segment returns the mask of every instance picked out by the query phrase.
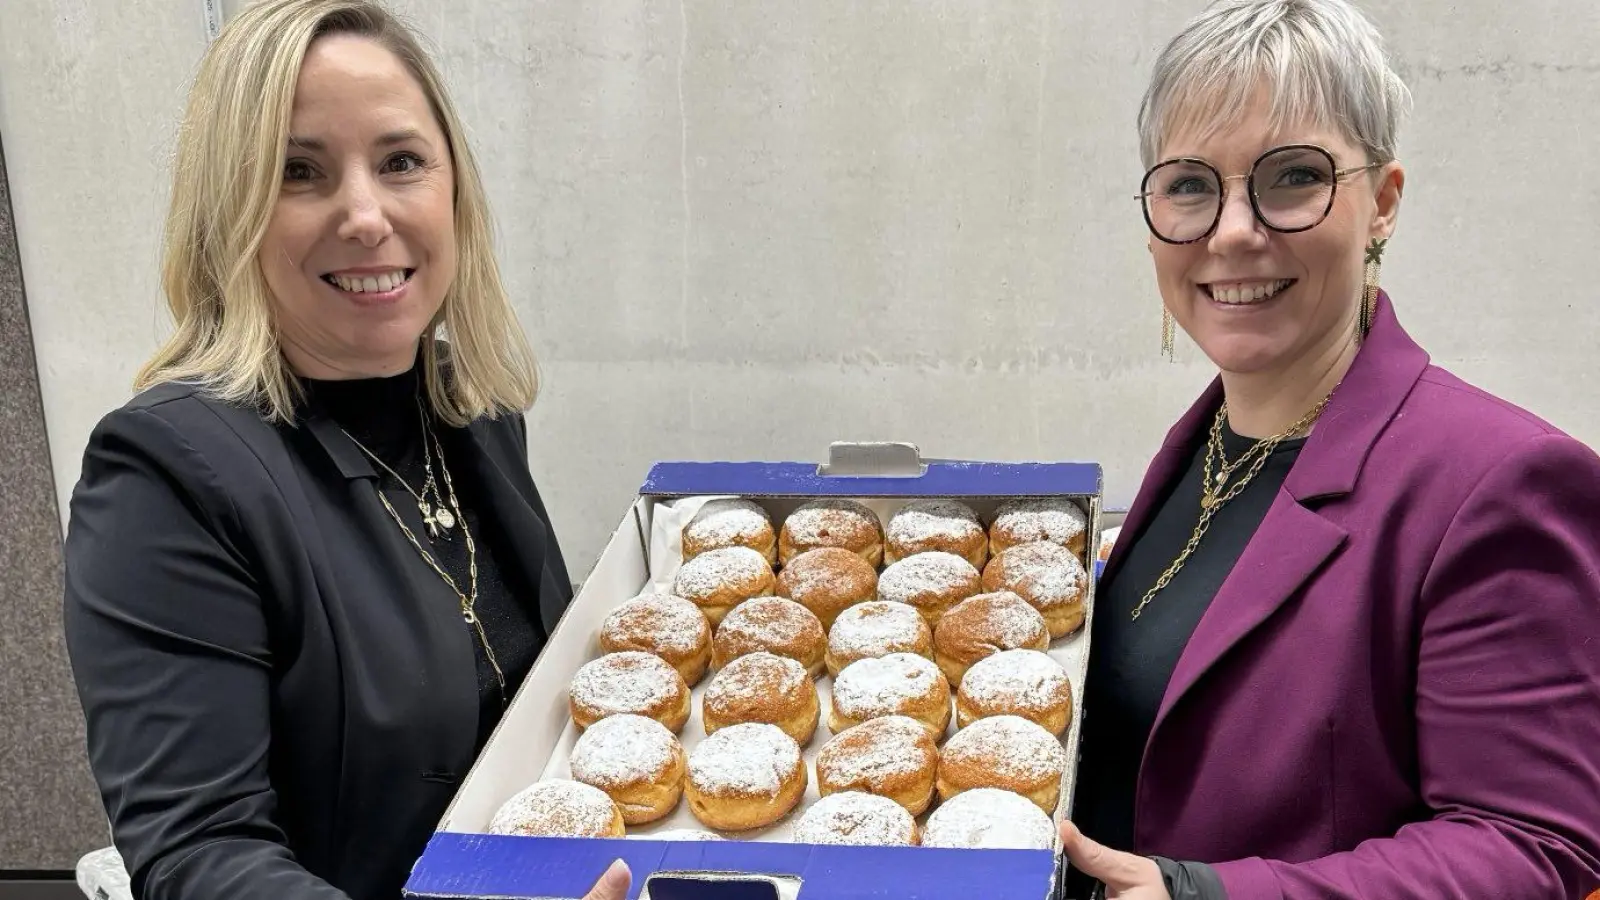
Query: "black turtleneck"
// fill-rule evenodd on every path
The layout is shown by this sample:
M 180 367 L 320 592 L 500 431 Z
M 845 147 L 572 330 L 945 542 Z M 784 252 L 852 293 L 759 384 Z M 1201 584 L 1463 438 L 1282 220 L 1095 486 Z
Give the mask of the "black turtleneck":
M 462 523 L 433 535 L 426 529 L 413 492 L 421 493 L 426 479 L 421 391 L 416 367 L 398 376 L 349 380 L 302 380 L 310 407 L 329 417 L 383 464 L 374 463 L 380 489 L 411 532 L 464 593 L 471 595 L 471 566 Z M 471 451 L 471 437 L 464 429 L 452 428 L 429 418 L 429 427 L 443 446 L 443 460 L 432 450 L 433 476 L 446 500 L 451 492 L 443 472 L 448 471 L 476 548 L 477 598 L 474 608 L 506 680 L 505 698 L 475 629 L 462 620 L 475 652 L 480 703 L 477 747 L 480 751 L 544 643 L 536 606 L 531 598 L 518 599 L 507 586 L 496 553 L 514 552 L 497 539 L 496 523 L 483 517 L 482 488 L 464 457 Z M 460 607 L 458 596 L 441 578 L 436 581 L 438 602 Z

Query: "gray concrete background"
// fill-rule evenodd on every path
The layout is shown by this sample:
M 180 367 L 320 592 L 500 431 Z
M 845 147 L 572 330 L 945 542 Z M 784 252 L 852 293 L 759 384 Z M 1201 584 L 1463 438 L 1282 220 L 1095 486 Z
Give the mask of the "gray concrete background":
M 1201 2 L 1024 0 L 764 4 L 713 0 L 399 2 L 438 51 L 491 184 L 507 277 L 544 366 L 547 390 L 531 416 L 532 463 L 576 572 L 585 573 L 652 461 L 667 458 L 819 458 L 830 439 L 910 439 L 934 455 L 999 459 L 1094 459 L 1105 464 L 1109 502 L 1127 503 L 1160 436 L 1210 376 L 1204 359 L 1181 339 L 1178 365 L 1159 360 L 1159 305 L 1136 204 L 1135 108 L 1154 52 Z M 1410 182 L 1384 274 L 1406 324 L 1443 364 L 1589 440 L 1600 441 L 1591 346 L 1600 320 L 1592 272 L 1600 234 L 1599 4 L 1581 0 L 1372 0 L 1365 5 L 1389 35 L 1418 104 L 1401 146 Z M 5 135 L 58 492 L 66 498 L 93 422 L 127 397 L 131 373 L 168 327 L 157 296 L 157 252 L 174 126 L 205 39 L 199 0 L 0 0 L 0 132 Z

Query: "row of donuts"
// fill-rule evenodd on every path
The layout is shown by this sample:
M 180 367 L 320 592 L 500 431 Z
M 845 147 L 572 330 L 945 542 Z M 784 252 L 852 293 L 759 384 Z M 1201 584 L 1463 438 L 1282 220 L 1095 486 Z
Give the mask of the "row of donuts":
M 983 592 L 1010 591 L 1020 596 L 1044 616 L 1052 639 L 1064 637 L 1080 628 L 1084 620 L 1083 602 L 1089 580 L 1085 563 L 1088 523 L 1085 511 L 1067 499 L 1021 499 L 1002 503 L 987 530 L 971 507 L 954 499 L 915 499 L 894 513 L 884 527 L 870 508 L 856 501 L 837 499 L 810 501 L 785 518 L 776 532 L 767 510 L 745 498 L 720 498 L 706 502 L 682 531 L 683 562 L 672 583 L 672 593 L 698 605 L 713 627 L 744 600 L 773 594 L 802 603 L 828 628 L 845 608 L 874 599 L 905 603 L 917 609 L 932 627 L 941 615 L 962 600 Z
M 981 719 L 954 734 L 941 749 L 925 724 L 903 715 L 876 717 L 832 736 L 814 761 L 820 800 L 806 808 L 794 823 L 794 841 L 811 844 L 891 845 L 1001 849 L 1050 849 L 1055 830 L 1051 818 L 1068 758 L 1057 740 L 1037 724 L 1013 715 Z M 624 837 L 627 826 L 657 821 L 686 798 L 692 815 L 708 828 L 737 833 L 774 824 L 798 808 L 810 780 L 798 743 L 773 724 L 743 723 L 722 728 L 686 754 L 675 736 L 660 723 L 642 716 L 608 716 L 584 732 L 573 751 L 572 778 L 541 781 L 516 795 L 495 816 L 490 833 L 572 837 Z M 722 839 L 715 832 L 678 829 L 636 836 L 648 839 Z M 940 802 L 920 828 L 916 818 L 932 806 L 936 795 Z

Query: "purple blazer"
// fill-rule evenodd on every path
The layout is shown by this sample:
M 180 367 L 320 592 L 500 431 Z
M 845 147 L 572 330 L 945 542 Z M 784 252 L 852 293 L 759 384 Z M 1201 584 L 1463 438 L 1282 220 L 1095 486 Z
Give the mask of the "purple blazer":
M 1232 900 L 1456 898 L 1578 900 L 1600 885 L 1600 457 L 1551 425 L 1436 368 L 1400 326 L 1387 297 L 1382 297 L 1373 328 L 1254 536 L 1195 630 L 1173 673 L 1142 760 L 1135 813 L 1136 852 L 1213 863 Z M 1170 483 L 1180 476 L 1222 397 L 1216 382 L 1169 433 L 1142 484 L 1106 569 L 1115 572 Z

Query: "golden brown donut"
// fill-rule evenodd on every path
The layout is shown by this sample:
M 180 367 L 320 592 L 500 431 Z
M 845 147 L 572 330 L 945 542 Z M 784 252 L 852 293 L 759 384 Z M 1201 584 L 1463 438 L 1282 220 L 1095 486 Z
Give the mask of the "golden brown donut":
M 686 768 L 686 756 L 677 738 L 659 722 L 641 716 L 617 715 L 596 722 L 579 737 L 572 751 L 569 765 L 573 779 L 604 791 L 616 804 L 626 824 L 633 825 L 656 821 L 671 812 L 681 797 Z
M 841 612 L 829 631 L 825 659 L 828 674 L 836 677 L 843 668 L 860 659 L 885 656 L 891 653 L 905 652 L 931 658 L 933 653 L 932 631 L 916 609 L 905 604 L 886 601 L 869 601 L 851 607 Z
M 761 553 L 771 567 L 777 560 L 777 543 L 774 527 L 766 511 L 756 503 L 742 498 L 718 498 L 706 502 L 681 532 L 682 558 L 687 561 L 709 550 L 738 546 L 747 547 Z
M 874 718 L 890 715 L 904 715 L 922 722 L 936 736 L 942 735 L 948 726 L 951 714 L 951 695 L 948 683 L 935 664 L 924 657 L 906 653 L 895 653 L 883 657 L 862 659 L 844 668 L 834 681 L 829 726 L 835 734 Z
M 804 812 L 796 822 L 794 832 L 794 843 L 818 845 L 889 846 L 915 846 L 918 842 L 918 828 L 913 818 L 903 807 L 885 798 L 862 792 L 845 792 L 824 797 Z
M 875 570 L 881 564 L 883 549 L 882 526 L 877 516 L 869 507 L 855 501 L 839 499 L 824 499 L 805 503 L 786 518 L 779 532 L 779 553 L 781 565 L 786 567 L 798 555 L 817 548 L 832 547 L 842 548 L 857 554 Z
M 499 808 L 488 826 L 489 834 L 554 837 L 622 837 L 625 832 L 624 818 L 611 798 L 597 788 L 573 780 L 548 780 L 535 783 L 514 796 Z
M 986 591 L 1008 590 L 1016 593 L 1042 614 L 1052 639 L 1063 637 L 1081 627 L 1085 619 L 1084 601 L 1088 583 L 1088 576 L 1083 564 L 1076 555 L 1056 544 L 1042 541 L 1010 547 L 991 560 L 984 573 L 983 586 Z
M 819 722 L 820 706 L 815 683 L 802 665 L 793 659 L 760 651 L 737 658 L 713 676 L 703 696 L 702 711 L 705 731 L 708 735 L 737 723 L 756 722 L 775 725 L 802 746 L 809 742 Z
M 965 849 L 1007 849 L 1054 850 L 1057 833 L 1052 818 L 1027 799 L 1013 792 L 991 788 L 978 788 L 961 793 L 943 804 L 930 815 L 923 833 L 922 846 Z
M 804 794 L 808 779 L 798 743 L 773 724 L 742 723 L 729 726 L 707 736 L 690 752 L 686 793 L 692 814 L 707 827 L 727 831 L 742 831 L 771 825 L 795 808 Z
M 707 551 L 683 563 L 675 576 L 672 593 L 694 603 L 704 614 L 713 627 L 717 626 L 730 609 L 749 598 L 772 595 L 775 579 L 772 569 L 760 553 L 747 547 L 726 547 Z
M 975 568 L 981 571 L 988 558 L 989 537 L 975 512 L 962 502 L 946 499 L 925 499 L 910 502 L 890 518 L 885 528 L 884 563 L 889 564 L 921 552 L 942 551 L 963 557 Z
M 1009 590 L 970 597 L 947 612 L 934 631 L 935 658 L 950 684 L 959 687 L 968 668 L 978 661 L 997 652 L 1016 649 L 1046 650 L 1049 646 L 1050 634 L 1044 617 L 1021 597 Z
M 820 675 L 823 669 L 826 646 L 826 639 L 823 627 L 814 614 L 805 607 L 789 599 L 774 596 L 754 598 L 733 608 L 718 627 L 713 644 L 713 663 L 719 670 L 741 656 L 761 650 L 796 660 L 803 665 L 812 677 Z
M 685 681 L 675 668 L 657 656 L 639 651 L 623 651 L 607 654 L 585 664 L 575 674 L 569 689 L 569 706 L 572 717 L 579 729 L 584 729 L 606 717 L 623 714 L 641 715 L 656 720 L 675 733 L 681 730 L 690 713 L 690 691 Z
M 703 677 L 711 660 L 712 636 L 709 624 L 698 607 L 683 598 L 667 594 L 646 593 L 624 603 L 607 616 L 600 629 L 600 645 L 605 652 L 640 651 L 657 655 L 675 667 L 688 685 L 693 686 Z
M 907 604 L 917 609 L 931 627 L 936 626 L 941 616 L 948 610 L 965 599 L 981 592 L 982 582 L 980 572 L 961 556 L 941 551 L 929 551 L 904 558 L 886 567 L 878 579 L 878 599 Z
M 1016 715 L 1038 724 L 1053 735 L 1060 736 L 1070 723 L 1073 707 L 1072 688 L 1067 674 L 1060 664 L 1045 653 L 1036 650 L 1020 649 L 999 652 L 982 659 L 968 670 L 957 691 L 956 710 L 958 728 L 964 728 L 976 720 L 997 715 Z
M 856 604 L 876 598 L 878 577 L 876 571 L 859 556 L 843 548 L 820 548 L 805 552 L 789 560 L 777 578 L 776 594 L 795 600 L 811 611 L 825 628 L 830 628 L 840 612 Z
M 1008 790 L 1026 797 L 1049 815 L 1053 815 L 1059 798 L 1060 782 L 1068 763 L 1067 755 L 1059 740 L 1039 725 L 1017 716 L 1003 715 L 978 720 L 957 732 L 942 748 L 937 780 L 937 791 L 942 802 L 970 789 L 988 787 Z
M 1059 545 L 1083 559 L 1087 543 L 1088 517 L 1081 507 L 1072 501 L 1062 498 L 1040 499 L 1021 499 L 1004 502 L 997 510 L 989 530 L 991 559 L 1012 546 L 1041 541 Z
M 933 734 L 923 723 L 905 716 L 892 715 L 872 719 L 836 734 L 825 743 L 816 758 L 816 773 L 820 795 L 824 797 L 840 791 L 861 791 L 884 797 L 898 803 L 914 816 L 919 815 L 930 806 L 934 792 L 939 753 Z

